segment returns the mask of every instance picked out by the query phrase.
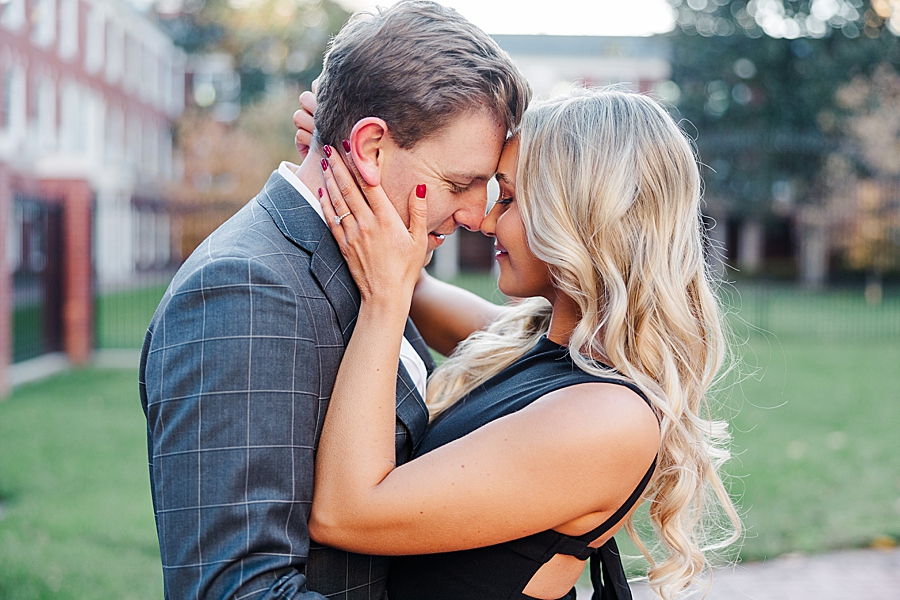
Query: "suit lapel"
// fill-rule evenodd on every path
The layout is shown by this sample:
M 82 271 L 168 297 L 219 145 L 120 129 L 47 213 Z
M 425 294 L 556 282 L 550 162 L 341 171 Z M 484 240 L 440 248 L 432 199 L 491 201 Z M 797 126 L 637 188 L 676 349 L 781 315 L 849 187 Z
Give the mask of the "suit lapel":
M 428 425 L 428 412 L 425 404 L 402 361 L 400 361 L 396 386 L 396 410 L 397 418 L 404 424 L 410 435 L 413 450 L 417 449 L 421 442 Z
M 345 345 L 349 342 L 358 314 L 360 303 L 359 292 L 339 248 L 330 231 L 307 201 L 278 173 L 274 171 L 257 200 L 270 215 L 284 235 L 310 254 L 310 271 L 333 308 L 337 318 Z M 398 371 L 396 392 L 397 416 L 409 432 L 414 448 L 418 447 L 427 426 L 428 414 L 424 403 L 401 360 Z M 407 331 L 411 327 L 414 335 L 408 338 L 425 363 L 429 373 L 434 364 L 421 337 L 412 322 L 407 320 Z
M 345 345 L 349 340 L 359 311 L 359 293 L 341 253 L 330 231 L 316 212 L 294 187 L 274 171 L 257 199 L 270 215 L 283 234 L 310 254 L 310 272 L 334 309 Z
M 427 374 L 430 375 L 437 366 L 424 340 L 418 331 L 412 320 L 408 317 L 404 335 L 416 351 L 425 364 Z

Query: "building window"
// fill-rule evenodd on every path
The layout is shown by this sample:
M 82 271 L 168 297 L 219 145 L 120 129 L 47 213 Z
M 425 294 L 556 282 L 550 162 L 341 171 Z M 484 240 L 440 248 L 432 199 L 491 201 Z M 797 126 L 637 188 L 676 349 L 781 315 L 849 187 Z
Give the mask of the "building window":
M 78 11 L 79 0 L 60 0 L 60 29 L 59 52 L 60 56 L 66 60 L 73 58 L 78 53 L 79 45 L 78 37 L 79 29 L 79 15 Z
M 159 149 L 160 170 L 163 179 L 168 182 L 173 181 L 173 152 L 172 147 L 173 143 L 171 130 L 168 126 L 164 126 L 159 131 L 160 138 Z
M 131 113 L 127 118 L 127 125 L 125 143 L 125 154 L 128 167 L 132 169 L 137 173 L 140 167 L 141 154 L 143 149 L 142 134 L 142 123 L 140 118 L 136 113 Z
M 56 143 L 56 122 L 57 118 L 56 109 L 56 88 L 55 83 L 51 77 L 43 77 L 37 87 L 35 119 L 35 132 L 38 140 L 39 148 L 43 151 L 52 150 Z
M 106 37 L 105 24 L 105 18 L 102 5 L 98 3 L 92 6 L 87 16 L 86 28 L 85 51 L 85 68 L 90 73 L 95 73 L 99 71 L 103 65 L 104 59 L 104 49 Z
M 87 148 L 87 127 L 88 121 L 86 112 L 87 106 L 85 95 L 81 88 L 77 83 L 70 81 L 61 85 L 61 108 L 60 148 L 63 152 L 83 154 Z
M 126 92 L 133 93 L 140 93 L 142 74 L 142 50 L 140 42 L 135 38 L 128 36 L 125 42 L 125 64 L 124 83 L 123 87 Z
M 125 117 L 123 113 L 120 109 L 113 107 L 107 113 L 107 122 L 105 134 L 106 140 L 105 144 L 106 158 L 106 162 L 115 165 L 120 165 L 123 157 L 124 143 Z
M 122 75 L 124 66 L 125 40 L 124 33 L 121 27 L 110 20 L 107 30 L 106 75 L 106 79 L 111 83 L 115 83 L 119 81 Z
M 35 0 L 31 14 L 32 28 L 32 41 L 37 45 L 43 47 L 49 46 L 54 42 L 56 35 L 56 0 Z
M 0 127 L 0 134 L 7 140 L 14 142 L 25 138 L 26 115 L 27 109 L 25 75 L 25 69 L 16 64 L 4 67 L 0 76 Z
M 2 79 L 0 79 L 0 130 L 8 131 L 10 127 L 13 102 L 14 82 L 14 75 L 12 67 L 5 67 L 2 72 Z
M 142 85 L 141 96 L 144 100 L 156 105 L 157 95 L 160 89 L 159 78 L 159 61 L 155 54 L 148 48 L 145 48 L 143 52 L 142 77 Z
M 159 137 L 155 123 L 150 120 L 144 122 L 143 141 L 144 144 L 141 165 L 145 175 L 149 177 L 157 177 L 159 170 Z
M 26 13 L 25 8 L 25 0 L 8 0 L 5 3 L 0 1 L 0 23 L 6 28 L 13 31 L 18 31 L 25 23 L 25 17 Z

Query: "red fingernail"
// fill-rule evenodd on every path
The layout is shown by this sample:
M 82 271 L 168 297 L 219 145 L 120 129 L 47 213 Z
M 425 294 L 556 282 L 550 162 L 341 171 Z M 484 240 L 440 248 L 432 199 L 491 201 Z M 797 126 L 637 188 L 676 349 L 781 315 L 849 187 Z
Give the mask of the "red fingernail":
M 323 196 L 323 190 L 322 188 L 318 188 L 318 194 L 319 198 L 322 198 Z
M 343 149 L 344 147 L 345 152 L 350 153 L 351 149 L 350 142 L 346 139 L 342 141 Z
M 330 158 L 332 154 L 332 148 L 328 145 L 324 145 L 323 150 L 324 148 L 325 155 Z
M 418 184 L 416 190 L 416 196 L 421 199 L 426 197 L 426 185 L 424 184 Z
M 324 172 L 328 170 L 328 163 L 327 159 L 323 158 L 321 161 L 321 164 Z

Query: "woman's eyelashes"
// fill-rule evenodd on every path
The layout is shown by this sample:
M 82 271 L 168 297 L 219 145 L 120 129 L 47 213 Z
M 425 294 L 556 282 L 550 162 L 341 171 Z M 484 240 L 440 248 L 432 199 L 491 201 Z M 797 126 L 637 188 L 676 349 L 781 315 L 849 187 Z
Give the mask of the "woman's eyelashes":
M 501 197 L 496 200 L 496 204 L 502 205 L 503 206 L 508 205 L 516 199 L 512 196 L 508 196 L 510 197 Z

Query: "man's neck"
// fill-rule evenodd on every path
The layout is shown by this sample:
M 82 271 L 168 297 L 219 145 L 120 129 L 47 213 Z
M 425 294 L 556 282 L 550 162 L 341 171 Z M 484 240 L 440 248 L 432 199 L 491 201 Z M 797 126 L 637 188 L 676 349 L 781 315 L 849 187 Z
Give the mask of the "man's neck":
M 296 172 L 298 179 L 311 191 L 316 194 L 319 188 L 323 188 L 325 184 L 321 162 L 325 156 L 320 147 L 312 147 L 307 156 L 299 166 Z

